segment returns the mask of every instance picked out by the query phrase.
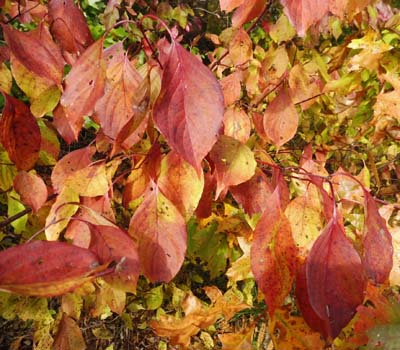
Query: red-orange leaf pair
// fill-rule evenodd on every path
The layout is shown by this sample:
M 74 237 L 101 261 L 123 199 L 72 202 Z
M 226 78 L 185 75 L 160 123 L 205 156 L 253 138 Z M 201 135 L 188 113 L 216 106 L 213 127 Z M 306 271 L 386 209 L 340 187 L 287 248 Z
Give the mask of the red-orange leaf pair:
M 10 248 L 0 253 L 0 290 L 21 294 L 46 297 L 60 295 L 72 290 L 94 277 L 99 271 L 104 270 L 105 266 L 100 266 L 97 256 L 89 250 L 85 249 L 61 242 L 36 241 Z
M 185 50 L 180 44 L 173 40 L 170 44 L 165 40 L 160 42 L 160 58 L 164 68 L 163 73 L 161 91 L 154 107 L 153 116 L 156 125 L 167 141 L 170 146 L 200 173 L 202 160 L 207 154 L 217 140 L 223 120 L 224 106 L 223 95 L 219 83 L 209 69 L 198 59 Z
M 35 118 L 25 104 L 19 100 L 3 92 L 3 96 L 5 97 L 5 104 L 0 121 L 0 141 L 7 151 L 10 158 L 20 170 L 29 170 L 34 166 L 39 156 L 41 140 L 41 136 L 39 127 Z
M 335 213 L 324 230 L 315 242 L 309 254 L 306 264 L 306 281 L 307 291 L 311 308 L 304 304 L 299 306 L 305 312 L 303 315 L 306 321 L 310 320 L 309 325 L 313 326 L 314 322 L 310 321 L 316 317 L 322 320 L 324 324 L 322 334 L 327 338 L 333 338 L 337 337 L 342 329 L 351 320 L 355 313 L 357 306 L 361 304 L 364 298 L 365 282 L 364 270 L 361 259 L 354 247 L 345 234 L 343 226 Z M 308 314 L 306 310 L 310 311 Z
M 251 265 L 253 273 L 259 287 L 264 294 L 268 308 L 269 315 L 273 317 L 275 310 L 282 305 L 284 300 L 289 293 L 291 289 L 296 270 L 297 254 L 297 249 L 291 233 L 290 224 L 281 207 L 279 185 L 269 198 L 268 204 L 255 230 L 251 252 Z

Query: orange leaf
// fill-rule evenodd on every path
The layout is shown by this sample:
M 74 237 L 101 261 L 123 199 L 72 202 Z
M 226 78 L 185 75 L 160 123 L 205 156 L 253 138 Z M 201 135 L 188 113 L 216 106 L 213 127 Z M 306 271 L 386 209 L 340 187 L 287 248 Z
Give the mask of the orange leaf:
M 199 177 L 195 169 L 172 150 L 161 162 L 161 167 L 160 174 L 157 180 L 158 185 L 162 193 L 175 205 L 182 215 L 183 217 L 188 218 L 193 214 L 200 200 L 204 186 L 204 176 L 202 171 Z
M 252 342 L 254 330 L 254 326 L 250 326 L 252 327 L 247 328 L 243 331 L 239 333 L 230 333 L 218 334 L 218 337 L 222 344 L 222 350 L 250 350 L 254 349 Z
M 248 141 L 251 131 L 251 123 L 249 118 L 245 111 L 233 106 L 234 107 L 227 108 L 224 115 L 224 135 L 232 137 L 244 144 Z
M 57 86 L 61 86 L 62 76 L 63 78 L 64 61 L 59 48 L 54 42 L 47 28 L 42 22 L 37 29 L 27 32 L 21 32 L 12 28 L 11 26 L 2 25 L 4 36 L 10 50 L 19 61 L 27 68 L 40 76 L 48 79 L 54 82 Z
M 129 232 L 138 244 L 138 247 L 141 269 L 144 275 L 152 281 L 164 281 L 169 282 L 179 271 L 184 260 L 187 244 L 187 233 L 184 219 L 173 203 L 166 198 L 152 181 L 150 187 L 146 194 L 145 198 L 136 211 L 131 220 L 129 228 Z
M 61 320 L 59 324 L 57 333 L 55 337 L 52 349 L 57 350 L 85 350 L 86 346 L 81 330 L 74 320 L 63 313 Z
M 250 179 L 254 175 L 256 167 L 256 163 L 253 152 L 245 145 L 231 137 L 222 135 L 214 146 L 210 153 L 210 158 L 213 162 L 215 166 L 215 175 L 217 183 L 217 188 L 215 197 L 218 198 L 222 192 L 224 195 L 230 186 L 238 185 Z
M 21 101 L 3 92 L 5 103 L 0 121 L 0 140 L 7 152 L 10 158 L 15 164 L 18 169 L 23 170 L 29 170 L 34 166 L 39 156 L 41 140 L 41 136 L 39 127 L 35 118 L 31 113 L 28 107 Z
M 278 187 L 269 198 L 269 203 L 256 227 L 254 234 L 253 243 L 251 250 L 251 267 L 256 280 L 259 287 L 264 294 L 268 308 L 269 315 L 273 317 L 275 310 L 281 306 L 284 300 L 291 290 L 296 270 L 297 256 L 297 250 L 292 235 L 289 223 L 281 208 Z
M 232 17 L 232 25 L 235 27 L 239 27 L 248 22 L 256 18 L 262 14 L 267 4 L 265 0 L 247 0 L 249 1 L 244 1 L 236 11 Z
M 8 267 L 0 270 L 0 290 L 26 295 L 47 297 L 60 295 L 72 290 L 95 277 L 96 273 L 105 268 L 105 266 L 99 267 L 99 262 L 97 256 L 89 250 L 78 247 L 62 242 L 35 241 L 10 248 L 0 252 L 0 266 Z
M 327 226 L 315 242 L 309 254 L 306 264 L 306 277 L 307 289 L 310 303 L 317 316 L 327 323 L 327 328 L 323 335 L 326 337 L 333 338 L 337 337 L 344 326 L 351 320 L 355 313 L 357 306 L 361 304 L 364 296 L 365 284 L 364 271 L 361 260 L 356 250 L 345 235 L 343 225 L 339 222 L 337 217 L 334 214 Z
M 76 140 L 82 127 L 84 116 L 91 115 L 97 100 L 104 94 L 105 74 L 105 64 L 103 58 L 103 39 L 99 39 L 83 52 L 83 53 L 73 65 L 71 70 L 65 79 L 65 88 L 60 102 L 64 109 L 65 115 L 73 131 Z
M 244 29 L 239 28 L 229 43 L 229 56 L 235 66 L 240 66 L 245 64 L 249 62 L 253 57 L 253 45 L 250 37 Z
M 165 137 L 169 145 L 200 173 L 202 160 L 207 154 L 217 140 L 223 118 L 224 104 L 222 91 L 218 82 L 209 69 L 199 60 L 184 49 L 181 45 L 174 41 L 170 45 L 164 40 L 161 45 L 161 57 L 164 67 L 161 90 L 160 94 L 154 106 L 153 117 L 156 125 Z
M 15 190 L 19 193 L 21 197 L 21 201 L 26 204 L 32 208 L 33 212 L 37 212 L 43 205 L 47 200 L 47 194 L 48 196 L 47 188 L 42 178 L 34 174 L 28 173 L 24 171 L 20 171 L 14 179 L 14 186 Z
M 298 114 L 289 94 L 288 90 L 285 86 L 268 106 L 264 114 L 264 119 L 263 123 L 265 132 L 267 136 L 272 142 L 278 148 L 293 138 L 297 130 L 298 124 Z
M 71 152 L 66 155 L 60 160 L 56 164 L 53 169 L 51 177 L 52 182 L 54 190 L 57 194 L 60 192 L 69 177 L 74 175 L 75 172 L 88 166 L 92 163 L 91 158 L 95 152 L 95 148 L 91 147 L 85 147 Z

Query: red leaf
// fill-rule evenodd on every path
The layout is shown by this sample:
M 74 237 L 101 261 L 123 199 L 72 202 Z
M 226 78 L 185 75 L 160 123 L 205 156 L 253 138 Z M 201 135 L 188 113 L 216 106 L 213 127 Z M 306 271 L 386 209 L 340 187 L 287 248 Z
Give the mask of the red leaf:
M 0 140 L 4 147 L 7 151 L 10 158 L 20 170 L 29 170 L 34 166 L 39 156 L 41 140 L 41 136 L 39 127 L 35 118 L 31 113 L 28 107 L 22 102 L 3 92 L 3 96 L 5 97 L 5 104 L 0 121 Z
M 79 133 L 79 129 L 75 131 L 73 127 L 69 122 L 66 117 L 64 108 L 59 103 L 55 109 L 54 108 L 53 115 L 53 124 L 56 128 L 58 132 L 65 141 L 69 144 L 70 144 L 76 140 L 76 134 Z
M 218 82 L 208 68 L 176 42 L 169 44 L 163 41 L 161 51 L 161 58 L 164 63 L 161 91 L 154 107 L 153 117 L 156 125 L 165 137 L 170 146 L 200 173 L 201 169 L 201 162 L 217 140 L 223 119 L 224 105 L 222 92 Z
M 221 11 L 231 12 L 233 10 L 239 6 L 243 4 L 244 0 L 220 0 L 220 5 Z
M 104 53 L 107 63 L 107 78 L 105 86 L 105 93 L 97 102 L 95 107 L 96 115 L 102 127 L 104 134 L 114 140 L 116 139 L 119 133 L 127 122 L 134 116 L 133 102 L 137 95 L 142 95 L 145 89 L 138 89 L 143 80 L 132 64 L 124 53 L 122 43 L 120 42 L 107 49 Z
M 119 228 L 110 226 L 90 225 L 90 228 L 92 236 L 89 249 L 97 254 L 101 263 L 105 264 L 113 261 L 117 264 L 114 272 L 104 277 L 106 281 L 120 289 L 131 292 L 135 292 L 137 280 L 140 273 L 138 253 L 137 249 L 131 237 L 125 232 Z
M 328 13 L 329 7 L 329 1 L 309 0 L 282 0 L 281 2 L 284 8 L 285 13 L 296 29 L 297 33 L 301 36 L 304 36 L 308 28 L 312 25 L 316 23 L 324 17 Z
M 288 89 L 284 87 L 275 98 L 268 106 L 264 114 L 264 122 L 263 124 L 266 135 L 273 143 L 278 148 L 293 138 L 297 130 L 298 122 L 298 114 L 289 94 Z
M 361 260 L 356 250 L 345 235 L 343 226 L 334 215 L 314 244 L 307 259 L 306 268 L 307 289 L 311 305 L 318 317 L 327 322 L 328 326 L 325 336 L 333 338 L 338 336 L 343 327 L 345 327 L 355 314 L 357 306 L 362 303 L 365 289 L 365 281 L 363 268 Z
M 89 250 L 81 248 L 62 242 L 35 241 L 10 248 L 0 252 L 0 266 L 7 267 L 0 270 L 0 290 L 26 295 L 39 296 L 47 297 L 60 295 L 70 291 L 94 277 L 96 273 L 105 268 L 104 266 L 99 267 L 99 262 L 97 256 Z
M 260 213 L 264 211 L 267 207 L 269 202 L 269 198 L 273 192 L 273 187 L 271 183 L 263 172 L 258 168 L 257 168 L 254 176 L 249 180 L 237 186 L 233 186 L 229 189 L 234 198 L 243 208 L 247 214 L 252 215 L 256 213 Z
M 280 205 L 279 191 L 275 190 L 269 199 L 268 205 L 255 229 L 251 251 L 251 267 L 256 281 L 259 287 L 264 294 L 268 308 L 269 315 L 273 317 L 275 310 L 283 304 L 284 300 L 291 290 L 296 270 L 297 256 L 297 249 L 291 233 L 290 224 L 283 212 Z
M 186 226 L 183 217 L 172 203 L 165 197 L 161 194 L 155 184 L 151 182 L 150 187 L 144 200 L 138 208 L 132 218 L 130 223 L 129 232 L 138 243 L 138 247 L 141 269 L 145 276 L 154 282 L 159 281 L 169 282 L 178 272 L 184 260 L 187 244 L 187 237 Z
M 236 11 L 232 17 L 232 25 L 235 27 L 239 27 L 248 22 L 260 16 L 263 12 L 267 4 L 266 0 L 247 0 L 249 1 L 244 1 Z
M 368 277 L 376 283 L 384 283 L 388 278 L 393 266 L 393 251 L 392 236 L 388 230 L 384 219 L 380 216 L 377 205 L 373 197 L 368 192 L 364 190 L 365 202 L 365 223 L 363 244 L 364 248 L 363 253 L 363 262 Z
M 37 212 L 43 205 L 47 200 L 48 193 L 46 185 L 42 179 L 42 178 L 34 174 L 28 173 L 24 171 L 20 171 L 14 179 L 14 186 L 15 190 L 19 193 L 21 197 L 21 201 L 26 204 L 32 208 L 33 212 Z
M 4 36 L 10 50 L 19 61 L 27 68 L 40 76 L 48 79 L 54 82 L 56 85 L 61 86 L 62 76 L 63 78 L 64 61 L 59 48 L 54 42 L 46 26 L 42 23 L 37 29 L 27 32 L 21 32 L 12 28 L 11 26 L 2 25 Z
M 95 148 L 91 147 L 86 147 L 71 152 L 66 155 L 60 160 L 56 164 L 52 172 L 51 178 L 54 190 L 57 193 L 59 193 L 63 187 L 68 177 L 72 176 L 77 171 L 86 167 L 92 163 L 91 157 L 95 154 Z
M 83 125 L 84 116 L 91 115 L 97 100 L 104 94 L 105 74 L 105 64 L 103 58 L 103 39 L 99 39 L 86 50 L 72 66 L 72 68 L 65 80 L 65 90 L 61 97 L 61 104 L 64 108 L 65 115 L 74 133 L 76 140 Z
M 316 314 L 310 303 L 309 298 L 307 283 L 306 274 L 306 265 L 304 261 L 298 268 L 295 285 L 296 285 L 295 293 L 297 301 L 297 304 L 306 323 L 314 330 L 318 332 L 327 338 L 329 333 L 329 322 L 322 319 Z
M 73 0 L 51 0 L 48 6 L 51 25 L 50 30 L 61 46 L 63 50 L 75 54 L 82 53 L 93 41 L 92 37 L 85 18 L 81 10 L 74 4 Z

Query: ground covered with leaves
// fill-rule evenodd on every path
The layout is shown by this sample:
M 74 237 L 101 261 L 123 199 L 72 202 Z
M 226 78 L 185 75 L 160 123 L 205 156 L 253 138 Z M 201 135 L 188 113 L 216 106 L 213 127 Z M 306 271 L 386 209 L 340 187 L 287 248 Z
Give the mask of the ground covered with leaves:
M 400 3 L 396 0 L 297 0 L 195 0 L 191 1 L 127 0 L 48 0 L 0 0 L 0 216 L 0 349 L 22 350 L 147 349 L 343 350 L 400 348 L 400 47 Z

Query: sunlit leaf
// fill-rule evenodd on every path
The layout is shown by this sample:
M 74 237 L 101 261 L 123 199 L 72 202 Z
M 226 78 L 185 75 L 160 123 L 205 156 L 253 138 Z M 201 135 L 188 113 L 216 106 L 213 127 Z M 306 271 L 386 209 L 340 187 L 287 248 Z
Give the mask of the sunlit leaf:
M 105 65 L 103 57 L 103 39 L 99 39 L 84 51 L 77 61 L 73 64 L 71 70 L 65 79 L 65 88 L 61 98 L 61 104 L 64 108 L 65 115 L 74 133 L 76 140 L 83 124 L 83 118 L 87 115 L 91 115 L 97 101 L 104 94 L 105 74 Z
M 210 153 L 210 157 L 215 166 L 215 175 L 217 183 L 216 198 L 218 198 L 221 193 L 226 193 L 226 192 L 230 186 L 238 185 L 250 179 L 255 174 L 256 163 L 254 155 L 249 148 L 231 137 L 222 135 L 214 146 Z
M 177 273 L 181 267 L 185 256 L 187 241 L 187 234 L 184 219 L 172 202 L 165 197 L 154 183 L 150 183 L 150 187 L 147 192 L 144 200 L 138 208 L 132 218 L 130 223 L 129 230 L 130 235 L 134 238 L 138 245 L 139 259 L 142 273 L 152 281 L 170 281 Z
M 54 350 L 85 350 L 86 346 L 81 330 L 76 322 L 65 314 L 64 313 L 58 327 L 58 331 L 55 337 L 53 347 Z
M 256 227 L 254 234 L 253 243 L 251 250 L 251 265 L 253 273 L 259 287 L 263 293 L 268 307 L 268 313 L 272 317 L 276 309 L 282 305 L 285 298 L 290 292 L 295 275 L 297 258 L 297 249 L 291 233 L 290 224 L 288 220 L 283 212 L 280 203 L 279 192 L 277 188 L 269 198 L 269 203 Z
M 93 278 L 99 270 L 99 262 L 97 256 L 88 250 L 84 249 L 62 242 L 35 241 L 18 246 L 0 252 L 0 265 L 8 267 L 0 271 L 0 289 L 6 291 L 27 295 L 42 296 L 54 296 L 63 294 L 74 289 L 80 285 Z
M 222 124 L 224 107 L 222 91 L 215 77 L 199 60 L 188 52 L 174 40 L 171 44 L 164 42 L 161 52 L 161 56 L 164 68 L 162 80 L 161 92 L 155 104 L 153 114 L 154 122 L 166 139 L 171 148 L 179 154 L 200 173 L 201 162 L 217 140 L 220 128 Z
M 198 204 L 202 194 L 204 185 L 204 177 L 202 172 L 199 177 L 197 172 L 190 164 L 185 161 L 176 153 L 172 151 L 162 160 L 160 174 L 157 181 L 159 187 L 161 191 L 177 208 L 185 218 L 189 218 L 192 215 Z
M 327 323 L 326 333 L 322 334 L 326 337 L 335 338 L 346 324 L 351 320 L 355 313 L 357 308 L 363 301 L 365 285 L 365 278 L 361 259 L 357 252 L 349 240 L 345 235 L 344 229 L 337 217 L 333 216 L 323 231 L 315 242 L 308 256 L 306 264 L 306 277 L 307 289 L 310 303 L 317 316 Z

